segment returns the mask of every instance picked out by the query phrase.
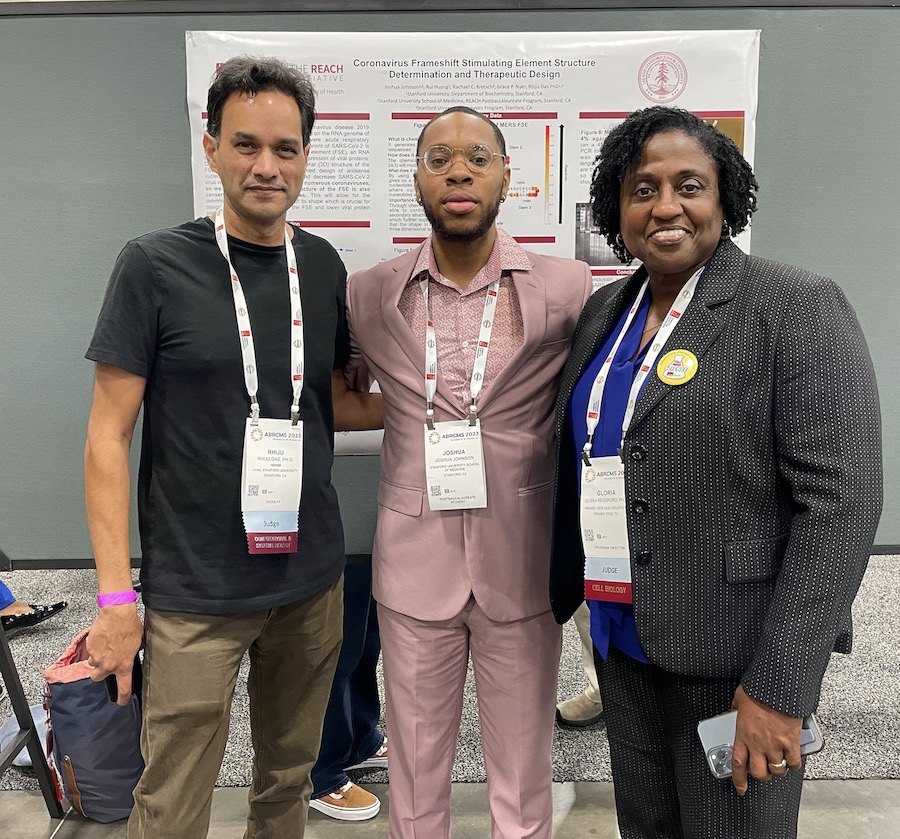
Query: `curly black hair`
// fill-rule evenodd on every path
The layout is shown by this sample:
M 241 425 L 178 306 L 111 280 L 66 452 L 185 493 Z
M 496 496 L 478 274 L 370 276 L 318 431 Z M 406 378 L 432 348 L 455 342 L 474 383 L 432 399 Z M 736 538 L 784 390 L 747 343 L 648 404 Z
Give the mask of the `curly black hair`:
M 680 131 L 696 139 L 717 166 L 719 198 L 724 213 L 724 226 L 731 237 L 745 229 L 757 207 L 756 192 L 759 188 L 751 167 L 732 140 L 694 114 L 679 108 L 654 106 L 633 112 L 606 137 L 596 159 L 590 189 L 593 222 L 620 260 L 627 264 L 632 258 L 620 236 L 620 189 L 627 172 L 641 160 L 646 143 L 656 134 L 675 131 Z

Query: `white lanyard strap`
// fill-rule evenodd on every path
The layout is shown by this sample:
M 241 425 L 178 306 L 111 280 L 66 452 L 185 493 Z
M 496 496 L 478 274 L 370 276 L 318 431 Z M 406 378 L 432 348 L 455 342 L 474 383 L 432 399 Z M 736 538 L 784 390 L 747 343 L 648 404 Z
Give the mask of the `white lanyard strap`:
M 469 410 L 469 423 L 474 426 L 477 419 L 476 400 L 483 386 L 489 347 L 494 321 L 500 283 L 499 278 L 488 285 L 470 384 L 471 403 Z M 434 414 L 433 402 L 436 391 L 437 361 L 437 338 L 430 312 L 429 297 L 429 272 L 424 272 L 419 284 L 424 299 L 426 322 L 425 351 L 425 374 L 426 422 L 429 428 L 433 428 Z
M 215 213 L 214 222 L 217 243 L 222 254 L 228 263 L 241 345 L 245 382 L 251 404 L 251 418 L 254 425 L 258 422 L 260 408 L 257 400 L 258 377 L 254 344 L 248 309 L 241 283 L 230 257 L 222 208 Z M 293 426 L 298 423 L 300 416 L 299 404 L 303 386 L 304 358 L 304 338 L 302 310 L 296 257 L 287 228 L 285 234 L 285 249 L 287 261 L 287 273 L 291 304 L 291 384 L 293 396 L 291 407 L 291 418 Z
M 633 416 L 638 395 L 645 380 L 656 359 L 693 297 L 702 269 L 694 274 L 677 295 L 654 337 L 638 373 L 633 380 L 622 424 L 622 441 Z M 583 458 L 588 465 L 591 454 L 593 439 L 599 420 L 601 403 L 611 365 L 621 344 L 633 321 L 648 286 L 649 279 L 644 282 L 612 347 L 593 383 L 588 403 L 586 420 L 587 426 L 587 440 L 583 448 Z

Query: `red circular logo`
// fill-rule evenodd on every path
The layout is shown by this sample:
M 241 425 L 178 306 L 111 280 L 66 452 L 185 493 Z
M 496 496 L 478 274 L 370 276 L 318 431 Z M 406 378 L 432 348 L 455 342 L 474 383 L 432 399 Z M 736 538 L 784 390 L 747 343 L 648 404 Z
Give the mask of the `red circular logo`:
M 675 100 L 684 92 L 687 82 L 687 68 L 683 60 L 672 52 L 658 52 L 648 57 L 642 64 L 638 73 L 638 84 L 644 96 L 651 101 L 661 104 L 667 104 Z

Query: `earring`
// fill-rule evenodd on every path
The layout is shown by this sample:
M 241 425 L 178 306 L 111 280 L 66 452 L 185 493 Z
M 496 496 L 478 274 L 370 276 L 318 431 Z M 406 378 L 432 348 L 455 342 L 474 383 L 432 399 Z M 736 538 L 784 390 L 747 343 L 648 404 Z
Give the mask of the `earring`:
M 727 222 L 723 222 L 722 228 L 720 234 L 720 240 L 726 240 L 731 238 L 730 228 Z
M 505 202 L 506 198 L 506 196 L 501 196 L 499 200 L 500 200 L 500 204 L 501 203 Z

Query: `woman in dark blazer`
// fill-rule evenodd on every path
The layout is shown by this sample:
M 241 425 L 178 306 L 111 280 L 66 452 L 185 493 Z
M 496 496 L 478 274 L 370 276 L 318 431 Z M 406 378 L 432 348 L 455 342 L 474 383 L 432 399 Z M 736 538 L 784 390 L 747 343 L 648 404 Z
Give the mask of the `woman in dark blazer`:
M 822 679 L 832 651 L 850 652 L 850 607 L 864 572 L 881 510 L 880 420 L 871 360 L 853 310 L 833 280 L 745 254 L 731 242 L 756 208 L 757 180 L 733 142 L 697 117 L 679 109 L 655 107 L 634 113 L 608 135 L 598 158 L 591 188 L 593 220 L 622 262 L 643 261 L 636 274 L 596 291 L 580 318 L 557 404 L 558 471 L 551 580 L 551 603 L 561 624 L 589 593 L 595 653 L 611 751 L 619 825 L 622 837 L 780 838 L 795 836 L 803 772 L 800 748 L 801 720 L 817 707 Z M 730 710 L 737 710 L 732 782 L 713 778 L 697 733 L 698 721 Z

